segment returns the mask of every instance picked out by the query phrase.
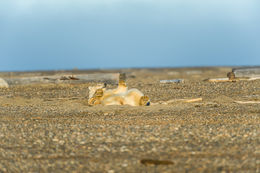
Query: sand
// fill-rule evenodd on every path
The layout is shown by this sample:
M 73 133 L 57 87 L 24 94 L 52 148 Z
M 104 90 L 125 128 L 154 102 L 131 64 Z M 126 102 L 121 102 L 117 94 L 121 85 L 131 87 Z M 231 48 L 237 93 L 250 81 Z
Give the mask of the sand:
M 0 88 L 0 172 L 140 172 L 260 172 L 260 80 L 214 83 L 202 81 L 207 78 L 226 77 L 227 72 L 231 71 L 231 67 L 213 67 L 209 68 L 144 69 L 132 69 L 89 71 L 71 71 L 67 73 L 125 72 L 127 76 L 127 81 L 129 88 L 137 88 L 150 97 L 152 104 L 170 100 L 201 98 L 203 99 L 188 103 L 177 101 L 166 105 L 156 104 L 146 107 L 116 106 L 92 106 L 87 105 L 88 93 L 88 87 L 97 83 L 73 84 L 69 83 L 61 84 L 47 84 L 15 85 L 8 88 Z M 50 75 L 62 72 L 57 71 L 53 72 L 30 72 L 0 73 L 0 77 L 22 77 L 38 75 Z M 161 84 L 159 80 L 168 80 L 170 79 L 184 79 L 185 82 Z M 108 88 L 115 88 L 115 85 L 109 84 Z

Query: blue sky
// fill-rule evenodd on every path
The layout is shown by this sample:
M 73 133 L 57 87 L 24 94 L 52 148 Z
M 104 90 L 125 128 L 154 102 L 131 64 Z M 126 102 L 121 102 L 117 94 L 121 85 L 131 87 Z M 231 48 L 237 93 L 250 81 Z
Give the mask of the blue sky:
M 0 0 L 0 71 L 39 70 L 58 70 L 78 68 L 78 69 L 109 68 L 154 67 L 209 66 L 228 65 L 260 65 L 260 0 L 162 0 L 158 1 L 152 0 L 36 0 Z

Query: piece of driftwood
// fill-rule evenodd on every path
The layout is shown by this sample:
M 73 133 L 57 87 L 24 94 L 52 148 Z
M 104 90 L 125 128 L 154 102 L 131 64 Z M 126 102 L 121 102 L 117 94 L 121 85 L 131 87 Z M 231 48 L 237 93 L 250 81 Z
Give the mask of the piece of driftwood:
M 260 66 L 256 66 L 252 67 L 247 67 L 233 68 L 232 71 L 235 75 L 237 77 L 260 77 Z
M 188 103 L 195 102 L 202 101 L 202 98 L 196 98 L 194 99 L 181 99 L 180 101 Z
M 160 80 L 160 83 L 164 84 L 169 83 L 180 83 L 184 82 L 184 79 L 173 79 L 169 80 Z
M 259 80 L 260 79 L 260 75 L 259 77 L 235 77 L 234 79 L 224 78 L 213 78 L 204 80 L 204 81 L 213 82 L 231 82 L 242 81 L 246 81 Z
M 119 73 L 99 73 L 97 74 L 89 74 L 69 75 L 63 75 L 43 76 L 28 77 L 12 78 L 5 78 L 4 80 L 10 85 L 24 85 L 28 84 L 47 83 L 77 83 L 96 82 L 101 82 L 114 84 L 118 83 Z
M 161 101 L 152 103 L 152 105 L 157 105 L 161 104 L 166 105 L 179 102 L 188 103 L 196 102 L 201 101 L 202 101 L 202 98 L 194 98 L 192 99 L 173 99 L 166 101 Z
M 170 104 L 176 102 L 181 102 L 188 103 L 202 101 L 202 98 L 196 98 L 192 99 L 174 99 L 166 101 L 166 104 Z
M 260 75 L 259 77 L 251 77 L 248 79 L 249 81 L 254 80 L 259 80 L 260 79 Z
M 260 101 L 234 101 L 235 103 L 244 104 L 260 104 Z
M 231 82 L 233 81 L 228 78 L 213 78 L 211 79 L 207 79 L 203 81 L 214 82 Z

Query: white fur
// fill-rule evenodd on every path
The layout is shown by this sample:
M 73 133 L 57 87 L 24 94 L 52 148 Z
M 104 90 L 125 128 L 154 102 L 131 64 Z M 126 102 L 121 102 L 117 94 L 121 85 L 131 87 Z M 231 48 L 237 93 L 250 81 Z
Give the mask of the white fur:
M 90 87 L 89 88 L 89 98 L 91 99 L 93 96 L 96 90 L 99 89 L 103 88 L 104 95 L 103 96 L 101 102 L 102 105 L 127 105 L 136 106 L 140 106 L 140 100 L 143 95 L 144 97 L 144 94 L 136 88 L 128 90 L 128 88 L 124 86 L 119 86 L 118 88 L 114 89 L 106 90 L 103 86 L 99 85 L 98 86 Z

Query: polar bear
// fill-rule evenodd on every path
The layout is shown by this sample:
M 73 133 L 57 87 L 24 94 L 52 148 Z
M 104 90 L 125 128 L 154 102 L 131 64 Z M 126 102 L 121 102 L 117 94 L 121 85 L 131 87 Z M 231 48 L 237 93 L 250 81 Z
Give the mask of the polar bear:
M 150 105 L 150 101 L 148 96 L 145 96 L 142 92 L 137 89 L 133 88 L 128 90 L 126 83 L 125 79 L 126 81 L 125 73 L 124 75 L 123 73 L 119 75 L 119 80 L 118 87 L 115 89 L 106 89 L 106 85 L 100 85 L 89 87 L 89 97 L 88 104 L 91 105 L 122 105 L 141 106 L 148 106 Z

